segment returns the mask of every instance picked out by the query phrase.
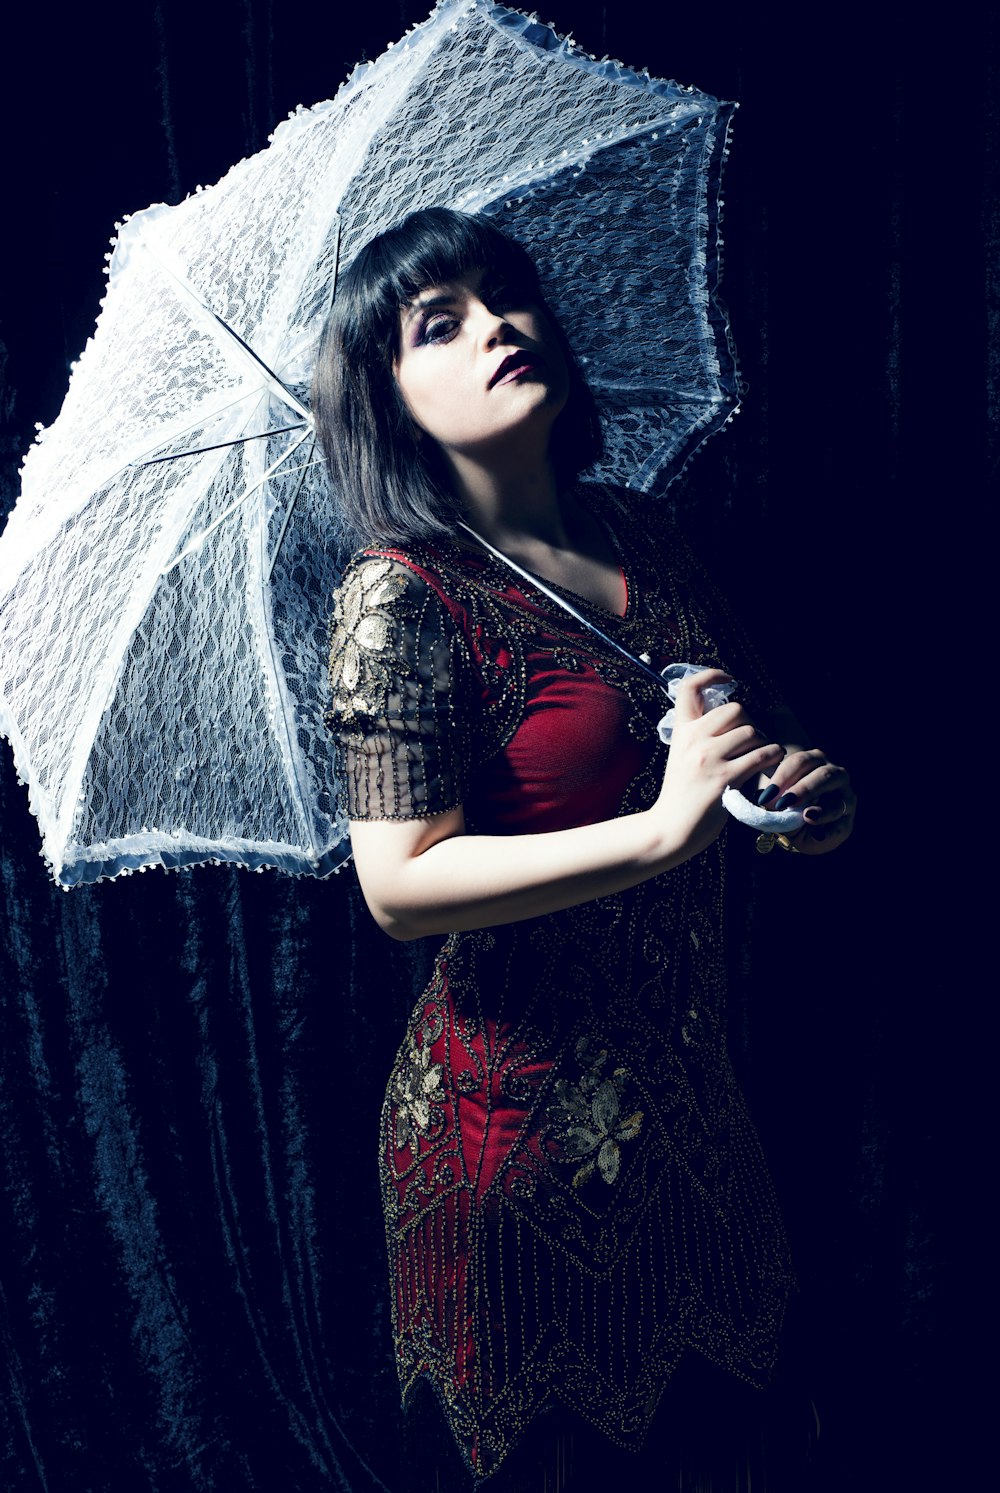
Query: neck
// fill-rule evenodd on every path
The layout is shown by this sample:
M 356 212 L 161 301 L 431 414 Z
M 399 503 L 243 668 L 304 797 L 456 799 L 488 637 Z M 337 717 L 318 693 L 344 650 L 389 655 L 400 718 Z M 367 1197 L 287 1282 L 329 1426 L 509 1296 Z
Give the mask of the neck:
M 470 526 L 500 549 L 527 540 L 536 540 L 561 548 L 569 542 L 565 507 L 561 501 L 554 471 L 548 458 L 533 464 L 514 464 L 504 471 L 453 460 L 451 464 L 455 485 L 462 498 Z

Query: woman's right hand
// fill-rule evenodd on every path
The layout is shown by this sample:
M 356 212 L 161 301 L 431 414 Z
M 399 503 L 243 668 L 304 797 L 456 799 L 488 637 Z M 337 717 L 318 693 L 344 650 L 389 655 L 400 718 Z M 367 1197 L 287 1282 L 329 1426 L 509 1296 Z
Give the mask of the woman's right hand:
M 718 669 L 706 669 L 680 682 L 677 692 L 673 733 L 661 790 L 651 813 L 664 835 L 681 849 L 683 858 L 697 854 L 717 838 L 728 818 L 720 799 L 726 786 L 738 788 L 759 774 L 772 772 L 786 753 L 783 745 L 765 742 L 740 703 L 730 702 L 706 711 L 701 691 L 707 686 L 731 681 L 730 676 Z

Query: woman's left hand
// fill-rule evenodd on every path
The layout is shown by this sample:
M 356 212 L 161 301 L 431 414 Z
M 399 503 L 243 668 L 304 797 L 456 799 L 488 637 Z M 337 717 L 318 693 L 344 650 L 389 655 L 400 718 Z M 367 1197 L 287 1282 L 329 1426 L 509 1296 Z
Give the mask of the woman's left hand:
M 822 855 L 838 848 L 852 834 L 857 800 L 845 769 L 832 763 L 821 749 L 788 748 L 786 755 L 770 777 L 761 779 L 757 803 L 769 809 L 803 808 L 805 822 L 802 829 L 786 836 L 794 851 L 810 855 Z

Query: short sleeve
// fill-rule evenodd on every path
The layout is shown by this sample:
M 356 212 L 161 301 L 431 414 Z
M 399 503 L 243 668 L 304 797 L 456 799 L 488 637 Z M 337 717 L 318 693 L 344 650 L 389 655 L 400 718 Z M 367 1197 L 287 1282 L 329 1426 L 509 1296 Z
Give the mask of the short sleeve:
M 329 663 L 332 703 L 328 718 L 336 741 L 344 807 L 351 820 L 412 819 L 444 812 L 463 802 L 466 722 L 459 701 L 462 673 L 462 651 L 454 622 L 432 588 L 401 561 L 378 555 L 361 557 L 352 564 L 335 596 Z

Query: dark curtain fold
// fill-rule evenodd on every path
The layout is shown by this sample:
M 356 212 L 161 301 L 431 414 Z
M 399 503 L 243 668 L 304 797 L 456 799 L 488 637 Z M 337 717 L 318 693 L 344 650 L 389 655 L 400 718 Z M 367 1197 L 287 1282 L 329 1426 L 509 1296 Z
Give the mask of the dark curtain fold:
M 8 946 L 2 976 L 3 1333 L 9 1386 L 0 1411 L 11 1488 L 72 1486 L 99 1489 L 270 1489 L 280 1468 L 282 1488 L 380 1489 L 391 1469 L 378 1428 L 395 1423 L 397 1398 L 382 1270 L 375 1148 L 381 1089 L 414 983 L 413 959 L 374 952 L 355 886 L 294 883 L 218 870 L 84 890 L 81 896 L 58 894 L 8 849 L 2 860 Z

